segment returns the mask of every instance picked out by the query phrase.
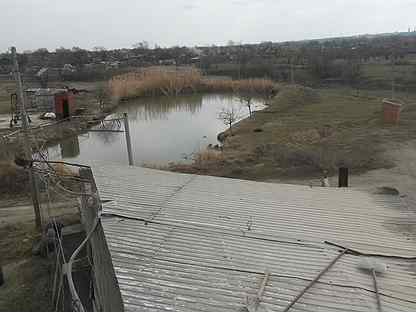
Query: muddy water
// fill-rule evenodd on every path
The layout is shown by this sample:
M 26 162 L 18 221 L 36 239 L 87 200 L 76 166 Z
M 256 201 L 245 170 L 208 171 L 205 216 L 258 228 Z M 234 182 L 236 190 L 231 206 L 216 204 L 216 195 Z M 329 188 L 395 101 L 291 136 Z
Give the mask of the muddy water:
M 192 154 L 201 150 L 210 144 L 218 144 L 216 135 L 227 127 L 218 118 L 218 113 L 224 108 L 232 106 L 240 110 L 238 114 L 242 117 L 248 116 L 248 110 L 240 102 L 238 98 L 228 95 L 199 95 L 192 96 L 149 98 L 132 101 L 122 104 L 113 115 L 107 118 L 111 119 L 127 111 L 130 127 L 135 164 L 140 165 L 144 163 L 148 164 L 163 165 L 173 161 L 190 161 Z M 126 142 L 124 132 L 92 132 L 64 141 L 49 149 L 49 158 L 88 163 L 95 160 L 116 162 L 122 164 L 127 164 L 127 153 Z M 123 126 L 114 122 L 105 122 L 104 125 L 106 130 L 123 130 Z M 265 108 L 261 101 L 253 101 L 253 110 Z M 97 126 L 94 130 L 103 130 L 102 126 Z

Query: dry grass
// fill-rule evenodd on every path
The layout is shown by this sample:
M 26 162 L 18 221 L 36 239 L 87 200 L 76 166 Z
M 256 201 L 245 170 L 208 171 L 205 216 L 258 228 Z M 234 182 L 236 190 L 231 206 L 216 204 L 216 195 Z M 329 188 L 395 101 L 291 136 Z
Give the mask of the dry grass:
M 208 149 L 197 153 L 196 153 L 194 157 L 193 158 L 194 164 L 199 165 L 203 164 L 204 162 L 211 161 L 223 161 L 224 159 L 223 153 L 220 151 Z
M 197 69 L 191 68 L 176 70 L 169 70 L 158 68 L 147 68 L 137 72 L 120 75 L 115 77 L 110 80 L 109 85 L 112 95 L 116 100 L 150 96 L 175 96 L 183 94 L 190 94 L 200 92 L 213 92 L 228 93 L 249 92 L 258 96 L 265 95 L 269 95 L 278 88 L 273 81 L 265 79 L 227 80 L 217 80 L 205 79 Z
M 321 97 L 318 91 L 311 88 L 298 85 L 289 85 L 281 88 L 279 93 L 273 100 L 270 104 L 277 104 L 280 109 L 293 109 L 298 106 L 307 106 L 311 104 L 315 104 L 321 102 Z
M 246 79 L 242 80 L 204 80 L 205 91 L 212 92 L 220 92 L 229 93 L 227 92 L 236 93 L 249 93 L 254 95 L 263 96 L 263 95 L 270 96 L 273 92 L 277 90 L 277 85 L 273 81 L 266 79 Z
M 27 182 L 28 177 L 27 172 L 23 169 L 16 166 L 13 162 L 9 161 L 0 161 L 0 194 L 14 194 L 28 191 L 28 180 Z
M 0 262 L 3 266 L 5 280 L 5 284 L 0 289 L 0 311 L 53 311 L 50 301 L 51 295 L 50 263 L 48 259 L 32 256 L 32 247 L 35 241 L 39 240 L 40 234 L 31 223 L 16 223 L 0 228 L 0 258 Z
M 149 68 L 140 71 L 116 76 L 110 80 L 109 85 L 112 95 L 118 99 L 124 99 L 147 96 L 176 95 L 194 92 L 199 88 L 202 78 L 201 74 L 195 69 L 172 71 L 163 70 L 156 68 Z

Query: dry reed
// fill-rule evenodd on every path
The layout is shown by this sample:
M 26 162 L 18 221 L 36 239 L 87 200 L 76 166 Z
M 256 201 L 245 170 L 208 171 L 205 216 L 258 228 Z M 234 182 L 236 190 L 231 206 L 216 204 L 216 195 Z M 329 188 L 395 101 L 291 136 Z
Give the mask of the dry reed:
M 173 96 L 203 92 L 237 93 L 246 92 L 250 93 L 254 95 L 263 96 L 272 94 L 277 87 L 273 81 L 265 79 L 227 80 L 217 80 L 205 79 L 197 69 L 191 68 L 186 68 L 170 70 L 159 68 L 148 68 L 135 72 L 116 76 L 110 80 L 109 85 L 113 97 L 119 100 L 133 98 L 149 96 Z

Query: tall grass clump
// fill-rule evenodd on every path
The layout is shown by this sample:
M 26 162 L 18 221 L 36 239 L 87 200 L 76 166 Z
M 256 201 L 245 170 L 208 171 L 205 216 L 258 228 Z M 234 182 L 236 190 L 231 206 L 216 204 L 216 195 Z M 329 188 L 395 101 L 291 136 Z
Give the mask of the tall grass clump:
M 272 81 L 268 79 L 253 79 L 231 80 L 212 80 L 208 79 L 204 80 L 204 84 L 203 84 L 206 89 L 203 91 L 212 92 L 237 93 L 249 93 L 255 95 L 270 95 L 277 91 L 277 85 Z
M 147 68 L 139 71 L 116 76 L 110 80 L 109 85 L 112 95 L 116 99 L 120 100 L 140 97 L 153 96 L 173 96 L 203 92 L 237 93 L 248 92 L 254 95 L 262 96 L 266 95 L 268 96 L 274 94 L 277 88 L 276 84 L 272 80 L 262 79 L 230 80 L 223 80 L 205 79 L 202 75 L 199 70 L 192 68 L 171 69 L 155 68 Z
M 193 93 L 197 92 L 202 80 L 202 76 L 199 71 L 195 69 L 177 70 L 166 70 L 155 68 L 148 68 L 137 72 L 129 73 L 117 76 L 111 79 L 109 84 L 112 95 L 117 99 L 125 99 L 149 96 L 176 96 L 176 95 Z

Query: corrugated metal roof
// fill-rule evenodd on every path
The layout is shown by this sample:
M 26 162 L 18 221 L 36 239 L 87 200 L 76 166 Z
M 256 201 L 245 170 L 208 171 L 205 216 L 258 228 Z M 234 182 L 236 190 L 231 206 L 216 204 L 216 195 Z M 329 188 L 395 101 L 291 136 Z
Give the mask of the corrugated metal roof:
M 103 225 L 125 305 L 127 311 L 237 311 L 244 306 L 248 297 L 252 297 L 260 286 L 265 270 L 272 272 L 266 287 L 262 302 L 270 311 L 281 311 L 338 253 L 338 249 L 322 243 L 326 240 L 357 249 L 363 252 L 404 256 L 415 256 L 415 234 L 412 227 L 416 215 L 404 208 L 397 197 L 374 195 L 348 189 L 334 189 L 263 183 L 202 176 L 186 175 L 141 168 L 110 165 L 93 167 L 93 172 L 102 200 L 113 200 L 103 206 L 103 213 L 111 216 L 103 219 Z M 376 311 L 376 302 L 371 275 L 356 268 L 361 257 L 346 255 L 312 287 L 290 311 Z M 387 273 L 378 278 L 384 311 L 416 311 L 416 261 L 383 257 L 379 260 L 389 265 Z

